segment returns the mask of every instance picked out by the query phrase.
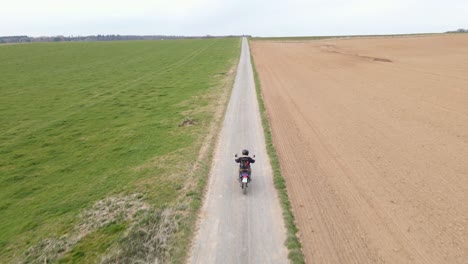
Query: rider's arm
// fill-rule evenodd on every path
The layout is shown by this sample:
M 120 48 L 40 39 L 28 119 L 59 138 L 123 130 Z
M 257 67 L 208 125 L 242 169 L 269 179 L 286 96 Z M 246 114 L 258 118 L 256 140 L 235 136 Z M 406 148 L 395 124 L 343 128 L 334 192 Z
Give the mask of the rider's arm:
M 255 160 L 251 158 L 250 157 L 250 161 L 249 159 L 250 163 L 255 163 Z

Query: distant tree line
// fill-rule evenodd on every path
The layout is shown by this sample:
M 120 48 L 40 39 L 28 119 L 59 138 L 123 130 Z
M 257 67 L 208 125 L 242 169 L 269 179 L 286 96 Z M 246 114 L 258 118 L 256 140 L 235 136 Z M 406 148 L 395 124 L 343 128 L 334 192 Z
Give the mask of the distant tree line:
M 465 29 L 462 28 L 458 29 L 454 31 L 448 31 L 445 33 L 468 33 L 468 29 Z
M 131 40 L 155 40 L 178 39 L 210 38 L 240 37 L 241 35 L 212 36 L 211 35 L 199 36 L 187 36 L 165 35 L 101 35 L 79 36 L 60 36 L 46 36 L 40 37 L 18 36 L 0 36 L 0 43 L 17 43 L 40 42 L 62 42 L 85 41 L 108 41 Z M 242 36 L 251 37 L 247 35 L 242 35 Z

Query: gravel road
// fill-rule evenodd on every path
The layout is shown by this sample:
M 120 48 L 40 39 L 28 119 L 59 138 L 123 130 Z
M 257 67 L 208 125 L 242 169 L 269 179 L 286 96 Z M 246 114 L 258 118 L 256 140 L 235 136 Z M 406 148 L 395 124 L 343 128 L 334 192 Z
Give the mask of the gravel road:
M 256 94 L 248 44 L 245 37 L 242 42 L 242 50 L 234 86 L 226 114 L 215 155 L 210 177 L 208 189 L 200 215 L 198 230 L 192 246 L 189 263 L 288 263 L 287 250 L 284 245 L 286 234 L 277 192 L 273 183 L 272 169 L 266 151 L 265 141 Z M 237 179 L 238 171 L 238 164 L 234 162 L 234 153 L 240 153 L 243 148 L 249 149 L 251 153 L 256 155 L 256 163 L 252 165 L 252 182 L 249 186 L 247 193 L 243 194 Z

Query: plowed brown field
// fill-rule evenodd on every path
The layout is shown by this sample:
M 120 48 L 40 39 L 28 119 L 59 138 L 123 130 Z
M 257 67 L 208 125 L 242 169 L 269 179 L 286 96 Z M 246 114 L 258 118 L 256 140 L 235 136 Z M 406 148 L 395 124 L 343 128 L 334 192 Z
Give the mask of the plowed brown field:
M 370 38 L 291 42 L 256 41 L 251 44 L 275 144 L 299 229 L 304 252 L 308 263 L 467 263 L 468 259 L 468 35 L 448 35 L 392 38 Z

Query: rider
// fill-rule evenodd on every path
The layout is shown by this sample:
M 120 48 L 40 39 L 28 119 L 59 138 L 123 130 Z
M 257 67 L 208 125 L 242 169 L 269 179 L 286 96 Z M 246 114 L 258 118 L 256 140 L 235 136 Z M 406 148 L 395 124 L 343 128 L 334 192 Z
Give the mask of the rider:
M 240 164 L 239 173 L 239 177 L 241 177 L 241 172 L 246 171 L 248 172 L 249 178 L 249 182 L 251 179 L 251 169 L 250 164 L 255 162 L 256 161 L 249 156 L 249 152 L 247 149 L 243 149 L 245 150 L 242 150 L 242 156 L 234 160 L 238 163 Z

